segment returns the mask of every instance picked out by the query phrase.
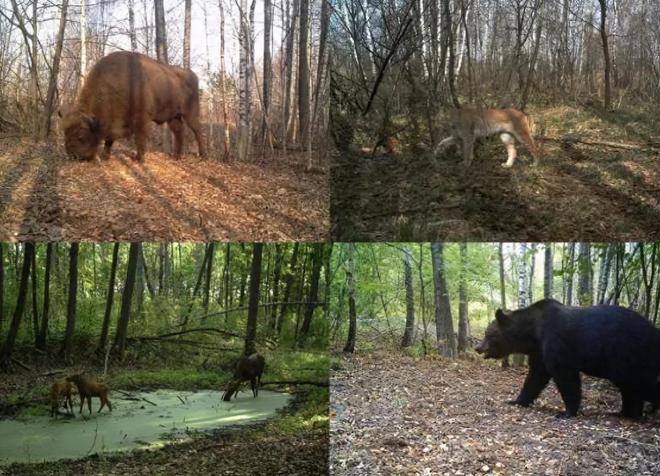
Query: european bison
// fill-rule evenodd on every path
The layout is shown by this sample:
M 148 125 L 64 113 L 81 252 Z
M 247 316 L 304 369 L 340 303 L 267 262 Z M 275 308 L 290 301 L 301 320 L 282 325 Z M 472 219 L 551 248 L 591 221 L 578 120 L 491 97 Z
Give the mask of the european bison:
M 223 397 L 223 401 L 230 401 L 231 397 L 237 395 L 241 383 L 250 380 L 254 398 L 258 397 L 258 390 L 261 383 L 261 377 L 264 371 L 265 363 L 265 358 L 256 352 L 248 356 L 244 355 L 239 359 L 232 379 L 228 383 Z
M 77 104 L 72 110 L 59 112 L 65 135 L 65 146 L 68 154 L 75 158 L 90 160 L 94 159 L 99 143 L 104 140 L 105 146 L 102 158 L 108 158 L 114 140 L 134 135 L 137 149 L 136 160 L 142 160 L 144 152 L 149 122 L 153 121 L 159 124 L 167 122 L 175 138 L 175 156 L 180 156 L 183 143 L 183 120 L 189 126 L 195 135 L 200 155 L 204 157 L 206 153 L 199 118 L 199 96 L 197 75 L 189 70 L 160 63 L 142 54 L 127 52 L 115 52 L 104 57 L 90 70 L 77 100 Z

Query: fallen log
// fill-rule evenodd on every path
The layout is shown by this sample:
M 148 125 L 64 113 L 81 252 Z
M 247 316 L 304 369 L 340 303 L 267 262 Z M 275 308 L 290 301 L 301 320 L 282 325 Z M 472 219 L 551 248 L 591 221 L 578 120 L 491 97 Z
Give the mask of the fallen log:
M 312 385 L 322 387 L 328 387 L 330 382 L 307 381 L 302 381 L 277 381 L 261 382 L 261 386 L 270 385 Z
M 581 143 L 581 144 L 623 149 L 627 150 L 654 151 L 660 150 L 652 145 L 633 144 L 587 139 L 575 134 L 567 134 L 558 138 L 543 136 L 537 136 L 536 139 L 543 141 L 549 141 L 558 142 L 566 144 L 572 144 Z

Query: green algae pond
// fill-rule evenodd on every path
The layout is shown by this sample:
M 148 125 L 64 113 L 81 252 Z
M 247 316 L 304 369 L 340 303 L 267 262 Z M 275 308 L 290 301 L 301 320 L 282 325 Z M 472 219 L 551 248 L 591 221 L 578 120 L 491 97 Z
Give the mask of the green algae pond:
M 199 391 L 156 390 L 148 392 L 137 392 L 127 395 L 112 391 L 109 397 L 114 410 L 110 413 L 104 408 L 101 413 L 96 413 L 100 404 L 98 399 L 94 398 L 91 417 L 85 404 L 82 416 L 78 413 L 79 401 L 74 397 L 75 417 L 58 416 L 54 418 L 43 416 L 28 416 L 17 419 L 0 420 L 0 465 L 15 463 L 32 463 L 65 459 L 79 459 L 95 453 L 105 453 L 144 448 L 157 448 L 177 439 L 186 438 L 189 432 L 216 429 L 221 427 L 246 424 L 272 417 L 290 402 L 290 394 L 261 390 L 257 398 L 253 398 L 251 390 L 240 392 L 237 398 L 228 403 L 221 400 L 222 392 L 209 390 Z

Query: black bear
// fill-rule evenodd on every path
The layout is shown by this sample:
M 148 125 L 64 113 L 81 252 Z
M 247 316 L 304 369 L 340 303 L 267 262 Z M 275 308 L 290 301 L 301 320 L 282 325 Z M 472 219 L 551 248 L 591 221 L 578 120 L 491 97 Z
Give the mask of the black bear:
M 496 311 L 495 320 L 488 325 L 484 339 L 475 350 L 486 358 L 499 359 L 513 353 L 527 354 L 529 358 L 529 370 L 519 396 L 511 403 L 523 406 L 531 405 L 552 378 L 555 382 L 567 409 L 558 417 L 574 417 L 580 408 L 581 394 L 580 372 L 593 376 L 610 380 L 620 390 L 622 398 L 622 415 L 631 418 L 642 417 L 644 402 L 649 400 L 656 407 L 660 402 L 660 384 L 657 379 L 660 372 L 660 330 L 636 312 L 619 306 L 600 305 L 584 308 L 566 306 L 552 299 L 543 299 L 526 308 L 510 312 Z

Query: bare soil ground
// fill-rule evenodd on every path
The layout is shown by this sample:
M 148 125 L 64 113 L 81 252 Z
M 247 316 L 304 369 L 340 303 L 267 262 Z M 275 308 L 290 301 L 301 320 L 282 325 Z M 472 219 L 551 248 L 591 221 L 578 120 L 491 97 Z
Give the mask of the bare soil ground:
M 472 358 L 452 362 L 438 358 L 415 359 L 407 356 L 382 352 L 345 358 L 341 361 L 342 369 L 331 372 L 331 390 L 330 469 L 334 475 L 567 475 L 575 476 L 612 475 L 660 475 L 660 417 L 648 416 L 638 423 L 610 414 L 619 411 L 620 401 L 615 388 L 606 381 L 584 378 L 582 414 L 575 419 L 563 420 L 554 417 L 564 407 L 555 386 L 547 387 L 532 408 L 522 408 L 504 403 L 516 396 L 523 382 L 525 369 L 502 369 L 494 363 Z
M 305 159 L 301 154 L 261 161 L 229 163 L 188 155 L 177 161 L 166 153 L 148 152 L 142 164 L 133 160 L 131 150 L 117 145 L 108 161 L 83 162 L 67 160 L 62 147 L 10 137 L 0 138 L 0 240 L 5 241 L 209 241 L 319 241 L 327 239 L 329 224 L 329 195 L 327 173 L 321 170 L 305 172 Z
M 543 125 L 544 136 L 557 139 L 571 133 L 590 141 L 604 141 L 635 146 L 640 150 L 554 141 L 538 141 L 544 150 L 540 166 L 534 168 L 524 147 L 518 145 L 519 157 L 511 170 L 500 166 L 506 159 L 506 150 L 497 138 L 484 139 L 475 149 L 475 160 L 466 172 L 460 153 L 450 148 L 434 160 L 428 148 L 419 147 L 414 138 L 399 156 L 357 152 L 335 154 L 331 170 L 331 194 L 332 238 L 337 241 L 421 241 L 448 240 L 583 241 L 660 239 L 660 148 L 649 146 L 644 139 L 660 133 L 651 126 L 643 127 L 638 117 L 621 113 L 604 114 L 564 107 L 538 111 L 533 117 Z

